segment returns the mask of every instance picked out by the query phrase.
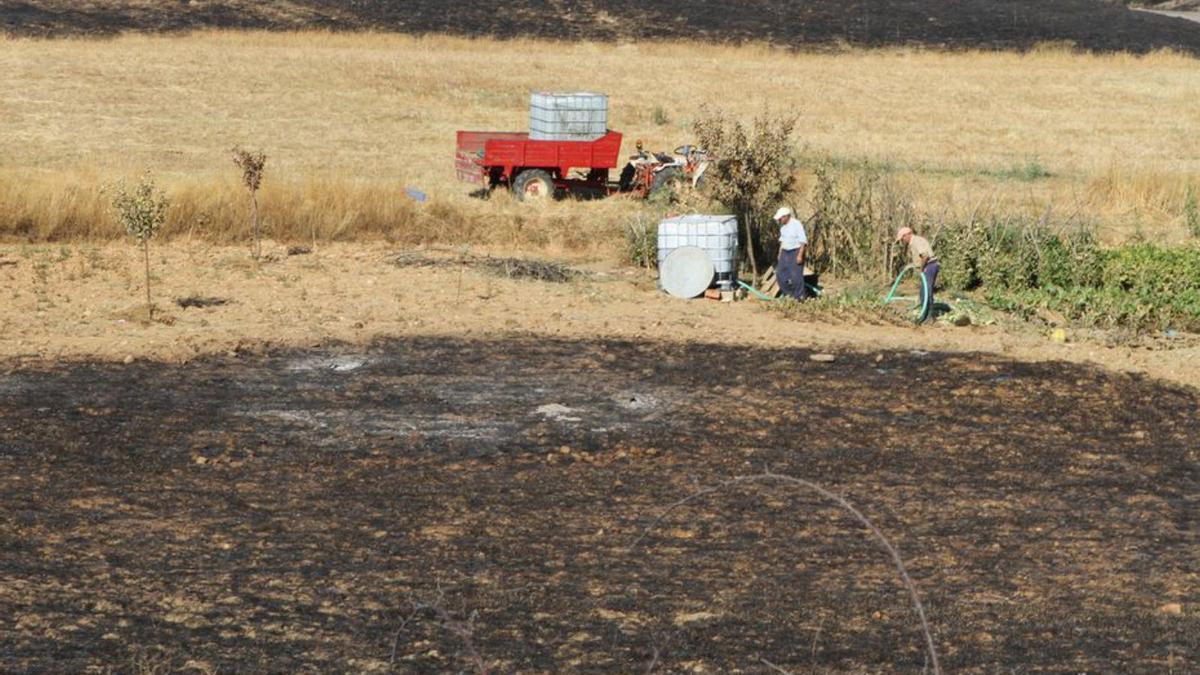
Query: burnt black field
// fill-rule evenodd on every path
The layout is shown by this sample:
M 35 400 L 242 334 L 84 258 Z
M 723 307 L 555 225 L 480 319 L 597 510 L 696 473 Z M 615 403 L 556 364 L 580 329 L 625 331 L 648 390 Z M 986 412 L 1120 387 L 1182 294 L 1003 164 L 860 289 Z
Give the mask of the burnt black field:
M 500 672 L 770 672 L 766 661 L 795 672 L 919 672 L 926 663 L 916 619 L 886 555 L 856 522 L 817 497 L 781 487 L 751 487 L 715 494 L 675 510 L 636 547 L 629 547 L 665 506 L 707 485 L 765 469 L 814 481 L 850 499 L 897 545 L 924 599 L 945 672 L 1195 672 L 1200 666 L 1200 427 L 1197 391 L 1062 363 L 1015 363 L 988 356 L 889 352 L 839 354 L 835 363 L 811 363 L 808 352 L 694 345 L 521 338 L 489 342 L 429 339 L 206 359 L 180 365 L 82 363 L 16 368 L 0 377 L 0 670 L 7 672 L 160 672 L 207 667 L 222 672 L 478 672 L 480 664 Z
M 165 32 L 210 28 L 374 30 L 416 34 L 439 33 L 507 38 L 522 37 L 601 41 L 665 39 L 708 42 L 768 42 L 800 48 L 911 46 L 959 49 L 1026 49 L 1043 42 L 1068 42 L 1084 50 L 1145 52 L 1165 48 L 1200 54 L 1200 23 L 1128 10 L 1123 3 L 1103 0 L 846 0 L 745 0 L 737 3 L 700 0 L 517 0 L 505 3 L 437 0 L 297 0 L 287 3 L 257 3 L 246 0 L 199 0 L 156 3 L 102 0 L 84 3 L 61 0 L 0 0 L 0 32 L 29 36 L 110 35 L 128 31 Z M 516 64 L 495 64 L 499 67 L 520 67 Z

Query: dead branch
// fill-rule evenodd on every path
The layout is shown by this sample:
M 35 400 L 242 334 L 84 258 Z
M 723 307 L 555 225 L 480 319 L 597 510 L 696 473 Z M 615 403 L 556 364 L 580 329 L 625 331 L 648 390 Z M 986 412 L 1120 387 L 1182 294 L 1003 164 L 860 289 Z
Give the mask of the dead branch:
M 783 675 L 793 675 L 791 672 L 775 664 L 764 658 L 760 657 L 760 661 L 770 669 Z
M 485 659 L 473 641 L 474 629 L 474 623 L 477 613 L 472 612 L 465 621 L 455 620 L 443 607 L 435 608 L 441 619 L 443 627 L 457 636 L 461 640 L 468 655 L 480 675 L 488 675 L 491 671 L 491 666 Z
M 660 658 L 660 650 L 656 645 L 653 650 L 652 658 L 645 671 L 644 670 L 645 675 L 648 675 L 653 672 L 658 665 Z
M 464 620 L 455 619 L 445 608 L 443 602 L 444 594 L 439 587 L 438 596 L 431 603 L 413 602 L 414 614 L 425 610 L 432 611 L 437 617 L 440 626 L 460 639 L 469 659 L 479 675 L 490 675 L 492 671 L 492 666 L 478 648 L 474 641 L 475 628 L 474 623 L 478 613 L 473 612 Z M 401 626 L 401 631 L 409 619 L 405 619 Z M 393 661 L 394 663 L 395 644 L 393 650 Z
M 908 573 L 901 557 L 896 549 L 870 520 L 844 498 L 810 481 L 772 472 L 768 470 L 761 474 L 738 476 L 707 488 L 702 488 L 667 506 L 642 532 L 627 549 L 631 552 L 674 510 L 708 495 L 745 484 L 782 483 L 809 490 L 835 503 L 850 514 L 871 532 L 874 537 L 889 554 L 910 597 L 913 607 L 919 618 L 926 645 L 927 653 L 934 675 L 942 675 L 934 642 L 924 608 L 915 585 Z

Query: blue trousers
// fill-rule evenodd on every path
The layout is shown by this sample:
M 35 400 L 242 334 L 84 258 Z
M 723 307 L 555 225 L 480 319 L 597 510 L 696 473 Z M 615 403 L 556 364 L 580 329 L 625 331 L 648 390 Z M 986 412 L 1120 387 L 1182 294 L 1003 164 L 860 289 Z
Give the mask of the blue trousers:
M 791 297 L 798 300 L 804 299 L 807 295 L 804 279 L 803 266 L 796 261 L 797 250 L 781 251 L 776 269 L 776 274 L 782 294 L 787 297 Z
M 936 261 L 931 261 L 925 267 L 922 273 L 925 280 L 921 290 L 922 294 L 922 305 L 925 309 L 918 322 L 924 322 L 933 316 L 934 296 L 934 291 L 938 274 L 940 271 L 940 264 Z M 924 297 L 927 292 L 928 297 Z

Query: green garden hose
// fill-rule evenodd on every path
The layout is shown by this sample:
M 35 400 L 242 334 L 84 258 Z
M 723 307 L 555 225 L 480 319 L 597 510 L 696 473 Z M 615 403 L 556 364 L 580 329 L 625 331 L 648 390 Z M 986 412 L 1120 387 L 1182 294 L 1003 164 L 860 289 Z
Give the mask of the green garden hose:
M 749 284 L 741 280 L 737 280 L 737 283 L 743 288 L 757 297 L 758 299 L 766 301 L 774 301 L 778 298 L 774 298 L 760 291 Z
M 916 304 L 913 308 L 914 311 L 919 309 L 916 320 L 920 322 L 927 314 L 930 295 L 928 287 L 928 282 L 924 274 L 917 274 L 921 280 L 921 285 L 922 291 L 919 298 L 913 298 L 905 296 L 896 296 L 896 291 L 907 273 L 916 273 L 916 268 L 912 265 L 908 265 L 903 268 L 896 278 L 889 292 L 884 300 L 884 304 L 888 304 L 892 302 L 904 300 L 917 300 Z

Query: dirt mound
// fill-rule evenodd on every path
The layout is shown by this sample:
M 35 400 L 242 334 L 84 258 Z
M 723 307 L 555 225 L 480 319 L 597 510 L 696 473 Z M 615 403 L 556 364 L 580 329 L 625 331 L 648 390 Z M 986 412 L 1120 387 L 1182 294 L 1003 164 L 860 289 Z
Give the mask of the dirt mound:
M 863 46 L 922 45 L 956 48 L 1024 49 L 1043 42 L 1069 42 L 1088 50 L 1141 52 L 1168 47 L 1200 54 L 1200 26 L 1175 18 L 1132 11 L 1119 4 L 1097 0 L 1010 0 L 966 0 L 951 3 L 934 0 L 812 0 L 784 3 L 773 0 L 749 0 L 737 4 L 697 0 L 520 0 L 499 4 L 474 0 L 453 3 L 442 0 L 362 0 L 352 3 L 329 0 L 296 0 L 278 3 L 258 3 L 245 0 L 191 0 L 181 3 L 140 2 L 133 0 L 100 0 L 84 4 L 62 0 L 24 0 L 0 5 L 0 29 L 16 35 L 107 34 L 130 30 L 169 31 L 207 27 L 372 29 L 413 33 L 445 33 L 478 36 L 559 38 L 571 40 L 670 39 L 713 41 L 763 41 L 796 46 L 859 45 Z
M 1186 672 L 1200 647 L 1196 570 L 1200 419 L 1195 391 L 1061 363 L 1019 364 L 984 356 L 901 352 L 839 355 L 834 363 L 813 364 L 806 350 L 740 349 L 713 345 L 527 338 L 475 342 L 443 337 L 186 364 L 80 364 L 0 374 L 0 670 L 7 672 L 328 671 L 459 672 L 473 661 L 497 665 L 495 672 L 672 672 L 769 672 L 765 660 L 794 672 L 917 672 L 924 662 L 920 630 L 886 555 L 854 521 L 810 495 L 770 487 L 713 495 L 672 513 L 633 550 L 630 546 L 667 504 L 734 475 L 771 470 L 809 479 L 853 501 L 897 545 L 922 593 L 946 672 Z

